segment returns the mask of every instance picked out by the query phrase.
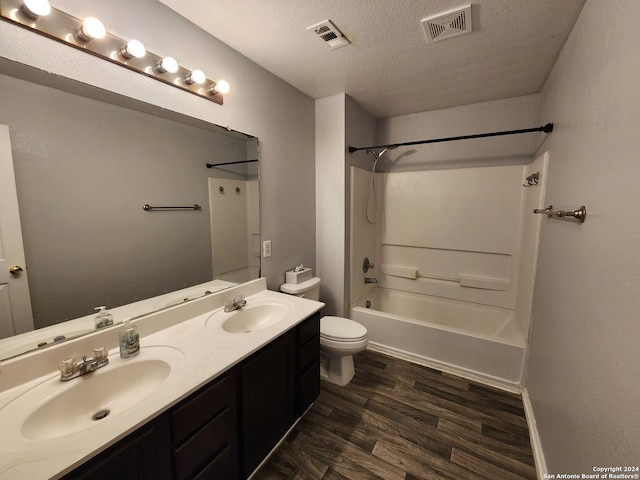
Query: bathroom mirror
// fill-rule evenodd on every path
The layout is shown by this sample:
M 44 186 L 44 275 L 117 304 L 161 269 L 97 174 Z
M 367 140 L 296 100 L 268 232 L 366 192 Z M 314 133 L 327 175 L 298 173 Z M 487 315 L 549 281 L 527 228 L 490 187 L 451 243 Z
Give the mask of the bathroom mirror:
M 148 303 L 149 312 L 177 303 L 165 295 L 218 279 L 221 288 L 260 277 L 259 236 L 258 146 L 256 137 L 221 127 L 11 62 L 0 58 L 0 123 L 9 126 L 33 317 L 35 330 L 94 314 L 95 307 L 105 305 L 110 309 L 163 295 L 163 303 Z M 3 353 L 0 339 L 0 359 L 15 355 L 15 350 Z M 200 206 L 195 208 L 165 209 L 157 207 L 187 207 Z M 188 299 L 204 294 L 193 290 Z M 74 328 L 66 337 L 81 333 Z M 36 347 L 29 341 L 24 350 Z

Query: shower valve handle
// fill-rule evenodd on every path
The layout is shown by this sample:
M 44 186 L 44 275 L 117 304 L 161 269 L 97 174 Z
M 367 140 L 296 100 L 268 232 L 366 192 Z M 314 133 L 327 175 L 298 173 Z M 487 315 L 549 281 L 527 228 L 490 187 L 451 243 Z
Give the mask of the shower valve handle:
M 365 257 L 363 261 L 363 272 L 366 273 L 367 273 L 369 269 L 374 269 L 375 264 L 370 263 L 368 257 Z

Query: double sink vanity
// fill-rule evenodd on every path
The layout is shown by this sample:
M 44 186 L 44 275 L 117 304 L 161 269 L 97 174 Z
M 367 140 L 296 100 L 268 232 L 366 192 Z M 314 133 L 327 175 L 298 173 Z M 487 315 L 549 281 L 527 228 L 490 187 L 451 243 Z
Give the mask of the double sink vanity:
M 165 479 L 248 478 L 319 394 L 319 322 L 322 303 L 266 290 L 266 279 L 258 279 L 133 320 L 140 333 L 140 354 L 130 359 L 119 358 L 118 325 L 2 362 L 0 369 L 0 478 L 33 479 L 94 479 L 98 478 Z M 108 365 L 63 383 L 57 365 L 67 357 L 81 358 L 101 346 L 108 348 Z M 235 304 L 225 312 L 225 300 L 244 297 L 247 304 Z

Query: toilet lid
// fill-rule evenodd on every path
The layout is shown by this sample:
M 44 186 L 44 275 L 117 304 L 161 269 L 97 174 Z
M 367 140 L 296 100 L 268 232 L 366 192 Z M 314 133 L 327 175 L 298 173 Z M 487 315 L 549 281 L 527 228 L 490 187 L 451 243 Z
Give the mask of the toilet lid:
M 364 339 L 367 335 L 367 329 L 362 325 L 352 320 L 343 317 L 325 316 L 320 319 L 320 331 L 321 337 L 334 340 L 353 341 L 358 341 Z

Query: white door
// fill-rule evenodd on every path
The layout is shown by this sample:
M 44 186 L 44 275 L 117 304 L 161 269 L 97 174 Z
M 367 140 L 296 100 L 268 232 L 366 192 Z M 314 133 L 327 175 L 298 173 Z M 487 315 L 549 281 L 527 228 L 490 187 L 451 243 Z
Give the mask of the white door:
M 0 124 L 0 338 L 4 338 L 34 329 L 26 268 L 18 206 L 9 130 L 8 126 Z

